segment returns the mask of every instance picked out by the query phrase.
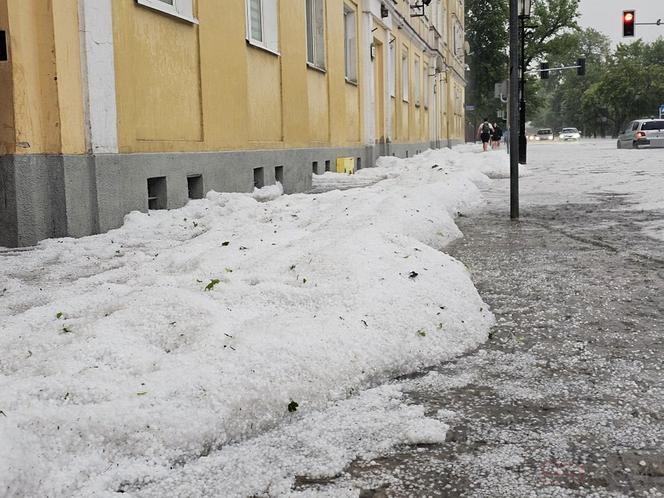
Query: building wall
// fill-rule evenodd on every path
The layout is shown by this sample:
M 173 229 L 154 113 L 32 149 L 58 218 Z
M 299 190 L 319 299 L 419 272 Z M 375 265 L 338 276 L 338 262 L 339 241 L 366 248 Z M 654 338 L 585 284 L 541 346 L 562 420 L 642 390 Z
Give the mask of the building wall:
M 307 65 L 305 1 L 278 0 L 278 45 L 270 50 L 248 43 L 245 0 L 192 0 L 194 23 L 138 4 L 146 0 L 0 0 L 0 28 L 8 32 L 10 61 L 0 63 L 0 154 L 6 154 L 0 162 L 0 245 L 28 245 L 46 237 L 90 234 L 120 226 L 127 212 L 148 209 L 147 179 L 163 178 L 167 184 L 163 207 L 172 208 L 186 204 L 188 176 L 202 175 L 205 189 L 247 191 L 254 187 L 254 168 L 263 168 L 265 183 L 274 182 L 277 168 L 283 167 L 286 192 L 307 190 L 312 174 L 335 169 L 336 157 L 354 157 L 361 166 L 371 165 L 379 154 L 412 155 L 430 146 L 443 146 L 463 140 L 463 53 L 451 53 L 453 14 L 463 22 L 463 4 L 458 0 L 433 0 L 424 17 L 412 17 L 406 0 L 326 0 L 324 15 L 325 69 L 321 70 Z M 345 79 L 344 9 L 355 11 L 357 82 Z M 403 96 L 401 54 L 407 49 L 408 97 Z M 389 16 L 380 16 L 381 2 L 389 6 Z M 444 6 L 447 16 L 435 16 Z M 415 84 L 419 81 L 419 99 L 417 103 Z

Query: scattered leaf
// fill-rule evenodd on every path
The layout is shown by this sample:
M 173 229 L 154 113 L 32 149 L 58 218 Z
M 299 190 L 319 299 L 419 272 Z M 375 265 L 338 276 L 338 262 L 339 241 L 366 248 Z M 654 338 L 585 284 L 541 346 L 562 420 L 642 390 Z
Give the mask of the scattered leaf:
M 293 270 L 297 267 L 296 266 L 294 263 L 293 265 L 291 265 L 289 269 L 292 271 Z
M 417 272 L 413 271 L 411 271 L 408 276 L 412 279 L 416 278 L 419 274 Z
M 228 241 L 224 241 L 221 245 L 222 247 L 226 247 L 229 246 L 230 242 Z
M 220 280 L 215 278 L 216 279 L 211 279 L 210 281 L 205 288 L 205 291 L 211 291 L 215 286 L 216 285 L 220 283 Z
M 142 396 L 147 395 L 147 392 L 145 391 L 141 391 L 143 392 L 137 392 L 136 395 L 138 396 Z
M 225 271 L 228 273 L 232 273 L 233 271 L 233 269 L 229 268 L 225 268 Z
M 63 318 L 63 316 L 64 316 L 62 312 L 58 312 L 56 315 L 56 318 L 59 319 Z
M 303 278 L 303 284 L 306 284 L 307 280 L 306 278 Z
M 72 331 L 71 329 L 66 326 L 63 326 L 62 329 L 61 333 L 71 333 Z
M 420 329 L 417 331 L 417 335 L 421 337 L 425 337 L 426 336 L 426 332 L 422 329 Z
M 299 406 L 298 402 L 292 401 L 288 404 L 287 408 L 289 413 L 291 413 L 296 412 Z
M 361 322 L 365 327 L 368 327 L 368 325 L 366 321 L 362 319 Z

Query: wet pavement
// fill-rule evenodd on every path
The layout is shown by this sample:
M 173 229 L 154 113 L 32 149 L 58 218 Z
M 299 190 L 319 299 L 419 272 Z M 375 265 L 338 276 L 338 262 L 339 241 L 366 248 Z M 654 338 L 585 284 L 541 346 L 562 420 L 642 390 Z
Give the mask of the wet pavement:
M 662 212 L 621 210 L 624 200 L 621 195 L 597 194 L 595 204 L 565 204 L 552 207 L 540 206 L 524 210 L 521 222 L 511 222 L 504 214 L 488 211 L 457 220 L 465 237 L 448 251 L 466 264 L 483 299 L 490 305 L 498 320 L 489 341 L 477 351 L 406 380 L 408 399 L 426 407 L 427 413 L 445 421 L 450 427 L 445 444 L 401 447 L 378 459 L 353 462 L 341 480 L 361 492 L 360 497 L 415 496 L 457 497 L 664 496 L 664 264 L 664 249 L 661 243 L 643 236 L 642 224 L 662 217 Z M 321 492 L 329 485 L 318 483 Z

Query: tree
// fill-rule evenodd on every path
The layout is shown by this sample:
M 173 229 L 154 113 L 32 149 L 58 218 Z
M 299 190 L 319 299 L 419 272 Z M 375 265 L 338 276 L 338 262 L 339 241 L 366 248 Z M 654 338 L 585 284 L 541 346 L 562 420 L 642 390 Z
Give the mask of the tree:
M 467 102 L 476 105 L 475 120 L 488 116 L 493 119 L 501 105 L 499 101 L 494 98 L 494 84 L 507 78 L 507 69 L 508 59 L 507 55 L 508 35 L 507 31 L 508 9 L 507 0 L 466 0 L 466 37 L 470 47 L 470 53 L 467 60 L 470 67 L 469 83 L 466 95 Z
M 607 112 L 607 117 L 612 123 L 614 137 L 618 134 L 626 123 L 633 119 L 652 116 L 664 100 L 664 67 L 661 62 L 661 58 L 664 54 L 664 40 L 660 39 L 652 44 L 647 44 L 639 40 L 627 45 L 623 44 L 618 46 L 614 55 L 610 58 L 607 68 L 599 82 L 595 85 L 588 97 L 598 100 L 600 104 Z

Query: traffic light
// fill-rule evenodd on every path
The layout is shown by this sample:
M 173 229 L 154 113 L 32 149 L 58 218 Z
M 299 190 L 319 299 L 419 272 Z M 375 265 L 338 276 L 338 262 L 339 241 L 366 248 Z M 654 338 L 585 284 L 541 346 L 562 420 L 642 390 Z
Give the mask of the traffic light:
M 584 76 L 586 73 L 586 59 L 584 58 L 579 58 L 577 61 L 577 75 L 580 76 Z
M 549 63 L 547 62 L 542 62 L 540 65 L 540 75 L 541 79 L 548 79 L 549 77 Z
M 635 32 L 635 10 L 628 10 L 623 12 L 623 37 L 633 37 Z

